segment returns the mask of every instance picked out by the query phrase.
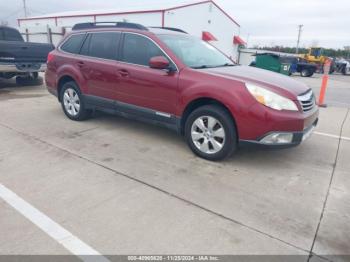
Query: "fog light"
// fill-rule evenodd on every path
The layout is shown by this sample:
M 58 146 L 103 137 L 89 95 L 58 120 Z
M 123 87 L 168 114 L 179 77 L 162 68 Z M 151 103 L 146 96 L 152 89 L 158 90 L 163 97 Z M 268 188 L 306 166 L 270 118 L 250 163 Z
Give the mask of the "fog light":
M 292 142 L 293 138 L 293 134 L 291 133 L 273 133 L 268 135 L 259 141 L 262 143 L 265 144 L 287 144 Z

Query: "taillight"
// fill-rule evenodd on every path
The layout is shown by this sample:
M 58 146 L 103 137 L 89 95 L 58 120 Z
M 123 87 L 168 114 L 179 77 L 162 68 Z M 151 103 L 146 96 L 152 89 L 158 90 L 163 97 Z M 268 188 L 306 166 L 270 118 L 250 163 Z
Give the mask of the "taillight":
M 47 57 L 47 63 L 51 62 L 54 58 L 54 54 L 51 52 L 50 52 Z

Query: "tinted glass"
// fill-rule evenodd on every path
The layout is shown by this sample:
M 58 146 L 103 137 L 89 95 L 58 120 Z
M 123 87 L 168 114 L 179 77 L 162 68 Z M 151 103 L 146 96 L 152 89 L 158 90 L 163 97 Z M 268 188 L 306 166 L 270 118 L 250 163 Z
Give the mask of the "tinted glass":
M 139 35 L 133 34 L 125 34 L 124 42 L 122 50 L 121 59 L 122 61 L 134 64 L 149 66 L 149 61 L 151 57 L 158 56 L 165 56 L 163 52 L 159 48 L 159 47 L 152 42 L 152 41 L 145 37 Z
M 5 28 L 3 30 L 4 35 L 4 39 L 7 41 L 23 41 L 23 39 L 20 33 L 17 30 Z
M 91 34 L 89 46 L 89 50 L 88 55 L 94 57 L 102 58 L 107 59 L 116 59 L 117 50 L 119 42 L 120 36 L 122 34 L 115 32 L 107 32 L 105 33 L 95 33 Z
M 66 52 L 77 54 L 79 53 L 82 42 L 85 37 L 85 34 L 80 34 L 76 35 L 73 35 L 62 45 L 61 49 Z
M 187 35 L 159 35 L 158 37 L 166 44 L 183 63 L 190 67 L 195 68 L 213 67 L 217 67 L 225 65 L 231 65 L 233 62 L 216 48 L 204 41 L 195 37 Z
M 82 47 L 81 46 L 80 54 L 88 56 L 89 54 L 89 50 L 90 42 L 91 34 L 88 34 L 88 35 L 85 40 Z

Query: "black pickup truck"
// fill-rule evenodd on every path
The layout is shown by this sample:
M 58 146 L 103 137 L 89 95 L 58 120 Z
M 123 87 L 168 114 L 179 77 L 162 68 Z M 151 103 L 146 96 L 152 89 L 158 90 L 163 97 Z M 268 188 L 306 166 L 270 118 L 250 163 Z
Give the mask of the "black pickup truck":
M 11 78 L 17 76 L 16 81 L 19 82 L 25 79 L 34 79 L 38 78 L 38 72 L 43 72 L 46 68 L 46 61 L 48 53 L 54 49 L 53 44 L 32 43 L 24 41 L 20 33 L 16 29 L 4 26 L 0 26 L 0 78 L 10 79 Z

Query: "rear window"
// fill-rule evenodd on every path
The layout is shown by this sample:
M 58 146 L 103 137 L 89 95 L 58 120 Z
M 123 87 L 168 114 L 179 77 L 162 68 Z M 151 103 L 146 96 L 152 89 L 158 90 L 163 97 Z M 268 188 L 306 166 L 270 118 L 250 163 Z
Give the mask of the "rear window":
M 121 33 L 117 32 L 102 32 L 100 33 L 91 33 L 88 37 L 83 46 L 80 53 L 83 55 L 100 58 L 106 59 L 110 59 L 115 60 L 117 57 L 117 51 L 120 39 Z
M 20 33 L 16 30 L 8 28 L 4 28 L 3 30 L 3 34 L 4 40 L 9 41 L 23 41 L 23 39 Z
M 78 54 L 80 50 L 80 48 L 82 44 L 83 39 L 85 38 L 85 34 L 77 34 L 79 35 L 74 35 L 70 36 L 68 40 L 67 39 L 61 47 L 61 51 L 62 49 L 63 51 L 75 54 Z

